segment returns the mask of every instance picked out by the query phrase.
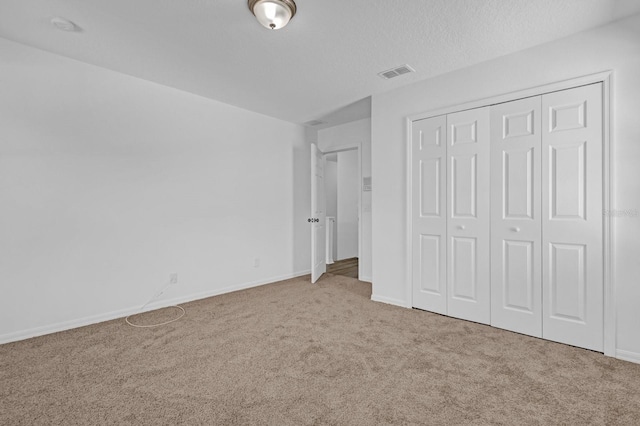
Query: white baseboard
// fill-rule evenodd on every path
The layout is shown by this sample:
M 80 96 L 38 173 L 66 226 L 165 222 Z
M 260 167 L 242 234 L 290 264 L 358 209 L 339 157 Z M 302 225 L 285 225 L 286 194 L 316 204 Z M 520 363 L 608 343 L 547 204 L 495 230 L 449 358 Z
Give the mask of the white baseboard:
M 53 324 L 5 334 L 0 336 L 0 344 L 8 343 L 27 339 L 39 336 L 68 330 L 89 325 L 121 318 L 142 312 L 139 306 L 129 308 L 57 323 Z M 310 274 L 311 270 L 306 270 L 251 282 L 239 284 L 209 291 L 182 296 L 168 300 L 162 300 L 149 304 L 144 310 L 144 312 L 184 303 L 259 286 L 274 283 L 280 281 Z
M 198 300 L 242 290 L 259 286 L 273 283 L 293 278 L 310 274 L 311 270 L 306 271 L 301 271 L 290 274 L 274 277 L 264 280 L 259 280 L 226 287 L 219 289 L 183 296 L 171 299 L 158 301 L 150 304 L 145 308 L 144 312 L 157 309 Z
M 384 303 L 393 305 L 407 308 L 411 308 L 406 301 L 405 301 L 398 299 L 372 294 L 371 299 L 372 301 Z
M 35 337 L 67 330 L 107 321 L 127 316 L 137 312 L 140 309 L 139 308 L 131 308 L 109 312 L 105 313 L 57 323 L 0 335 L 0 344 L 8 343 L 27 339 Z
M 359 276 L 358 279 L 365 282 L 372 283 L 372 278 L 367 276 Z
M 617 348 L 615 357 L 618 359 L 640 364 L 640 353 L 639 353 L 628 351 L 618 349 Z

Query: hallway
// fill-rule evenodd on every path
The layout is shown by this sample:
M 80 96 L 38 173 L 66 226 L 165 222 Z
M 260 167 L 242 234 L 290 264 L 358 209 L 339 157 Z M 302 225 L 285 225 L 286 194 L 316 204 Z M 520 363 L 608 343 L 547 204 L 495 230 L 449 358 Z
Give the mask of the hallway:
M 358 279 L 358 257 L 351 258 L 337 261 L 332 264 L 327 265 L 327 272 L 336 275 L 340 275 Z

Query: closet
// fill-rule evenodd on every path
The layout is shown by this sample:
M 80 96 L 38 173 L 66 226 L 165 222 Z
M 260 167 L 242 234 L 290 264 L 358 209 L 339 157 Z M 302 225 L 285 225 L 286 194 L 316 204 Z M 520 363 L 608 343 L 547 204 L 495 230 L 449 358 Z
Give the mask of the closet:
M 603 351 L 603 172 L 602 83 L 580 87 L 415 121 L 411 125 L 411 191 L 412 299 L 413 307 L 598 351 Z

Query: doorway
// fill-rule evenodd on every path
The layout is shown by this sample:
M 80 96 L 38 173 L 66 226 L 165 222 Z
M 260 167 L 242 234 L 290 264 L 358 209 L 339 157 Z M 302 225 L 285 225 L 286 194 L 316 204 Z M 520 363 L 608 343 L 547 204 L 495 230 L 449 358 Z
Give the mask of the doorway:
M 361 202 L 360 179 L 360 151 L 358 147 L 321 153 L 322 158 L 315 159 L 314 175 L 316 182 L 312 197 L 317 197 L 312 221 L 316 221 L 316 232 L 312 234 L 315 238 L 312 242 L 312 257 L 315 265 L 324 263 L 324 267 L 315 274 L 316 279 L 324 272 L 358 278 L 359 274 L 360 241 L 361 237 L 360 226 L 360 208 Z M 320 242 L 319 228 L 326 235 Z M 322 168 L 322 174 L 316 170 Z M 314 282 L 314 273 L 311 280 Z

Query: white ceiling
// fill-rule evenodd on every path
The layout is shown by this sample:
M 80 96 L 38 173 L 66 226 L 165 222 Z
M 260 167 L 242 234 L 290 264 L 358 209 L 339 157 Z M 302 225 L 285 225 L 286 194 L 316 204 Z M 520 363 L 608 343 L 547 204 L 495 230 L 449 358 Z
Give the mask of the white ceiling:
M 278 31 L 270 31 L 260 26 L 247 8 L 247 0 L 0 0 L 0 36 L 8 39 L 278 118 L 297 123 L 318 119 L 328 122 L 324 127 L 368 116 L 370 108 L 369 96 L 585 30 L 640 11 L 639 0 L 296 0 L 298 13 L 287 27 Z M 376 73 L 406 63 L 418 72 L 389 80 L 382 80 Z M 55 29 L 49 22 L 53 16 L 61 16 L 73 21 L 83 29 L 78 33 L 67 33 Z

